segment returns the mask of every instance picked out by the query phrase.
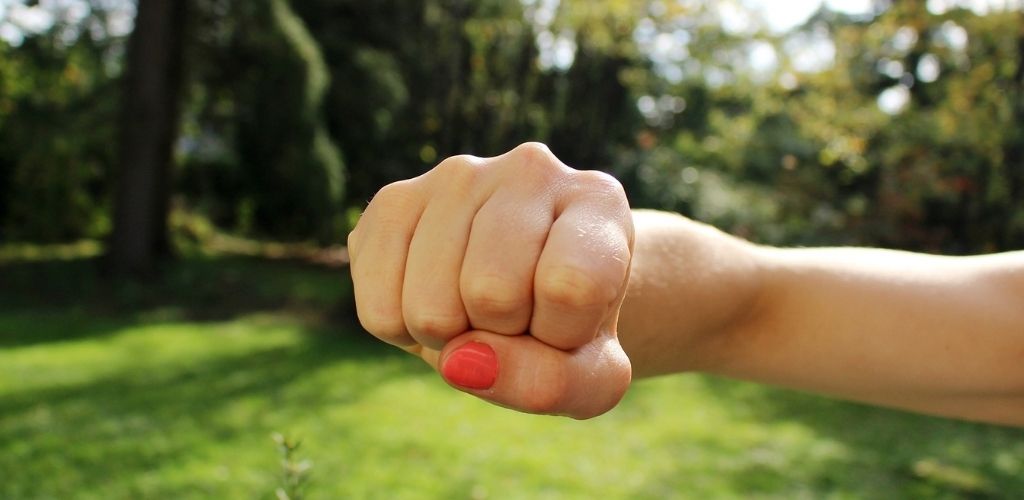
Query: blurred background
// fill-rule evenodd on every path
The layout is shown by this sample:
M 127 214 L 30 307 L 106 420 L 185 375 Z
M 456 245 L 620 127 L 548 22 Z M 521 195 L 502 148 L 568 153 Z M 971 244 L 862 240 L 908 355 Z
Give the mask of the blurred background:
M 497 155 L 527 140 L 544 141 L 571 167 L 609 171 L 623 182 L 634 206 L 678 211 L 754 241 L 780 245 L 873 245 L 955 255 L 1024 248 L 1024 3 L 1019 0 L 518 0 L 0 0 L 0 496 L 7 498 L 91 497 L 556 498 L 780 497 L 1011 498 L 1024 490 L 1024 435 L 1022 431 L 929 419 L 696 375 L 639 382 L 619 410 L 584 423 L 514 414 L 452 392 L 422 364 L 369 339 L 354 321 L 343 244 L 368 199 L 388 182 L 418 175 L 452 154 Z

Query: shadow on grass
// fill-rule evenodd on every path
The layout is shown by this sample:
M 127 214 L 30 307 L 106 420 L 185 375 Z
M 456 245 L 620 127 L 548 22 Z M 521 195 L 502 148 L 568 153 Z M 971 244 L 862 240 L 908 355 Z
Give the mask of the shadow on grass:
M 190 256 L 167 264 L 157 277 L 143 281 L 107 278 L 101 273 L 98 258 L 60 260 L 0 262 L 0 338 L 0 348 L 101 335 L 132 324 L 164 320 L 187 321 L 221 321 L 252 313 L 282 310 L 340 326 L 356 325 L 351 282 L 347 269 L 330 269 L 306 263 L 235 256 L 202 257 Z M 48 311 L 60 311 L 62 319 L 55 319 L 56 324 L 33 324 L 45 316 Z M 76 317 L 88 320 L 89 328 L 74 324 L 63 326 L 60 321 L 75 321 Z
M 266 440 L 265 481 L 276 482 L 278 469 L 269 435 L 307 417 L 310 411 L 335 410 L 357 401 L 390 379 L 417 376 L 429 370 L 422 362 L 369 336 L 356 323 L 352 301 L 352 286 L 347 271 L 299 262 L 228 256 L 191 256 L 168 264 L 156 278 L 148 281 L 107 280 L 101 273 L 97 259 L 0 262 L 0 349 L 41 346 L 52 343 L 108 337 L 138 328 L 161 325 L 186 329 L 194 323 L 223 322 L 267 312 L 269 318 L 281 318 L 301 335 L 282 346 L 258 345 L 243 353 L 163 359 L 159 365 L 143 368 L 131 363 L 111 374 L 88 364 L 81 366 L 82 380 L 21 391 L 13 380 L 0 402 L 0 470 L 18 471 L 18 481 L 0 482 L 0 497 L 11 498 L 76 496 L 80 492 L 101 492 L 114 483 L 116 492 L 146 484 L 140 477 L 211 454 L 224 454 L 223 442 L 232 442 L 228 449 L 259 449 Z M 342 378 L 326 382 L 314 374 L 328 368 Z M 156 496 L 178 496 L 162 481 L 158 481 Z M 232 342 L 231 336 L 211 335 L 209 342 Z M 130 496 L 151 498 L 155 492 L 142 490 Z M 63 371 L 73 377 L 79 368 L 67 365 Z
M 389 379 L 418 375 L 427 369 L 418 360 L 369 338 L 352 335 L 334 336 L 312 330 L 296 344 L 260 349 L 198 362 L 186 359 L 145 369 L 128 369 L 84 383 L 13 392 L 0 399 L 0 450 L 7 450 L 0 459 L 0 470 L 18 471 L 19 480 L 0 488 L 36 483 L 42 490 L 33 492 L 6 491 L 14 497 L 73 493 L 77 491 L 100 491 L 113 479 L 130 483 L 138 475 L 191 459 L 219 443 L 238 439 L 267 438 L 268 459 L 273 459 L 269 433 L 307 412 L 353 403 Z M 341 370 L 353 376 L 328 385 L 308 382 L 307 376 L 338 363 L 350 363 L 356 367 Z M 359 368 L 362 360 L 371 360 L 372 368 Z M 270 461 L 266 472 L 272 478 L 275 465 Z
M 923 416 L 830 399 L 792 391 L 768 388 L 711 377 L 702 377 L 703 382 L 713 393 L 736 402 L 753 417 L 784 423 L 793 423 L 809 429 L 822 439 L 838 443 L 842 450 L 837 457 L 817 461 L 810 456 L 807 465 L 816 469 L 799 476 L 812 478 L 811 489 L 824 492 L 838 488 L 842 491 L 854 491 L 871 498 L 1018 498 L 1024 490 L 1024 430 Z M 733 472 L 739 485 L 759 477 L 767 484 L 789 481 L 786 470 L 773 470 L 753 464 Z

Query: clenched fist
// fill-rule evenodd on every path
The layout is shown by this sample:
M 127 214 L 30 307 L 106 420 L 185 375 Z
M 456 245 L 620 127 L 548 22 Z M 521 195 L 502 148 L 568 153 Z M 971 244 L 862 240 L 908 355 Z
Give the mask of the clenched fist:
M 422 176 L 386 186 L 375 196 L 348 239 L 358 316 L 364 327 L 376 337 L 423 357 L 454 387 L 497 404 L 522 411 L 587 418 L 607 412 L 620 400 L 631 380 L 631 366 L 616 336 L 617 321 L 630 271 L 634 236 L 632 217 L 624 191 L 616 179 L 598 172 L 573 170 L 562 163 L 543 145 L 529 142 L 497 158 L 452 157 Z

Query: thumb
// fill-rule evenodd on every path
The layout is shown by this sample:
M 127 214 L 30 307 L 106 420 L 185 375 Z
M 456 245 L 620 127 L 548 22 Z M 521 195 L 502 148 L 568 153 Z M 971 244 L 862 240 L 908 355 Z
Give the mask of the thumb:
M 631 377 L 630 362 L 613 334 L 601 334 L 589 343 L 577 349 L 565 351 L 552 347 L 528 335 L 508 336 L 481 331 L 471 331 L 451 340 L 440 353 L 438 368 L 445 380 L 454 387 L 498 405 L 529 413 L 564 415 L 579 419 L 591 418 L 607 412 L 619 402 L 629 385 Z

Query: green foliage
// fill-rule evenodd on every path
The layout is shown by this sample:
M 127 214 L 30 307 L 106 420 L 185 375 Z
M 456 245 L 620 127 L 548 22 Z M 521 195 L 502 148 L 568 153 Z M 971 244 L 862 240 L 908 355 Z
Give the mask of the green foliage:
M 224 8 L 233 17 L 222 25 L 200 25 L 196 29 L 212 31 L 199 37 L 191 58 L 197 69 L 197 84 L 204 90 L 195 95 L 187 135 L 193 150 L 185 152 L 184 190 L 201 204 L 221 206 L 213 216 L 223 222 L 234 222 L 235 227 L 259 234 L 271 234 L 279 238 L 314 238 L 324 242 L 337 241 L 346 228 L 341 214 L 345 180 L 341 153 L 324 126 L 322 103 L 331 80 L 319 47 L 287 0 L 268 0 L 261 2 L 202 2 L 198 20 L 207 22 L 217 8 Z M 223 130 L 211 137 L 209 130 Z
M 701 38 L 717 39 L 704 28 L 691 28 L 690 58 L 701 63 L 702 70 L 661 91 L 663 96 L 682 96 L 687 106 L 679 116 L 647 115 L 651 130 L 639 150 L 625 153 L 618 168 L 636 165 L 636 177 L 627 177 L 640 204 L 681 210 L 745 236 L 775 244 L 878 245 L 947 253 L 985 252 L 1024 246 L 1020 223 L 1024 209 L 1024 154 L 1020 140 L 1024 135 L 1024 38 L 1021 12 L 994 12 L 981 17 L 963 9 L 934 16 L 919 1 L 895 5 L 871 19 L 853 19 L 823 11 L 794 33 L 752 36 L 774 46 L 782 60 L 775 71 L 760 81 L 728 52 L 705 45 Z M 824 31 L 836 46 L 835 62 L 821 71 L 796 71 L 785 46 L 806 42 Z M 880 98 L 887 91 L 905 92 L 909 99 L 905 106 L 888 114 L 881 109 Z M 921 70 L 926 61 L 936 68 L 930 77 Z
M 51 242 L 104 235 L 109 229 L 108 200 L 110 188 L 110 166 L 113 162 L 117 118 L 115 74 L 110 72 L 107 59 L 120 49 L 117 41 L 95 41 L 87 37 L 80 37 L 69 45 L 55 32 L 26 38 L 17 49 L 0 42 L 0 240 L 21 240 Z
M 855 244 L 958 253 L 1020 248 L 1024 243 L 1024 13 L 994 10 L 983 16 L 961 8 L 934 15 L 923 2 L 878 2 L 875 14 L 850 17 L 824 9 L 789 34 L 726 26 L 720 2 L 425 0 L 258 0 L 195 0 L 188 47 L 189 90 L 178 149 L 177 200 L 233 232 L 281 239 L 341 242 L 352 217 L 383 184 L 420 174 L 451 154 L 495 155 L 527 140 L 543 140 L 572 167 L 609 170 L 623 181 L 634 205 L 682 211 L 754 240 L 777 244 Z M 0 239 L 69 241 L 106 234 L 121 39 L 86 35 L 66 44 L 58 26 L 14 48 L 0 43 Z M 801 63 L 801 48 L 834 46 L 835 57 L 811 67 Z M 757 67 L 751 53 L 773 52 L 775 65 Z M 878 103 L 895 95 L 908 101 L 886 113 Z
M 349 200 L 352 205 L 363 205 L 383 184 L 422 173 L 447 156 L 462 153 L 497 155 L 529 139 L 547 141 L 568 163 L 584 168 L 611 168 L 617 148 L 631 141 L 638 118 L 632 94 L 621 81 L 621 72 L 633 65 L 645 65 L 637 54 L 626 55 L 597 42 L 588 31 L 575 32 L 568 26 L 544 25 L 530 21 L 530 9 L 519 2 L 430 0 L 363 2 L 314 0 L 295 5 L 321 46 L 334 76 L 326 104 L 334 116 L 328 118 L 330 130 L 345 152 L 350 169 Z M 579 45 L 572 66 L 542 66 L 539 39 Z M 616 42 L 630 40 L 629 31 L 614 31 Z
M 837 39 L 847 41 L 834 69 L 818 76 L 787 103 L 802 136 L 809 138 L 819 152 L 819 174 L 800 179 L 796 187 L 803 193 L 821 192 L 819 200 L 830 199 L 826 206 L 838 215 L 837 227 L 852 233 L 858 242 L 955 253 L 1017 248 L 1024 244 L 1024 234 L 1016 221 L 1024 207 L 1024 159 L 1020 147 L 1024 78 L 1024 36 L 1019 29 L 1021 13 L 997 13 L 979 17 L 960 10 L 936 17 L 919 8 L 894 8 L 869 24 L 840 24 L 835 27 Z M 873 104 L 882 89 L 903 86 L 910 80 L 908 107 L 893 116 L 883 115 Z M 918 69 L 924 57 L 934 58 L 942 69 L 936 81 L 921 80 Z M 959 28 L 970 34 L 969 42 L 961 49 L 953 48 L 941 32 Z M 908 69 L 898 78 L 882 74 L 875 68 L 895 62 Z M 893 40 L 902 33 L 915 33 L 911 46 L 895 48 Z

